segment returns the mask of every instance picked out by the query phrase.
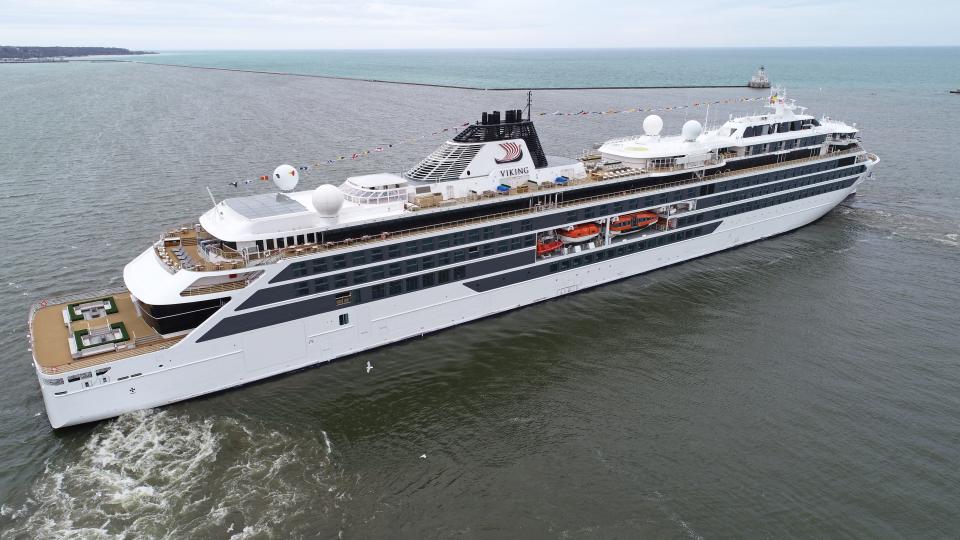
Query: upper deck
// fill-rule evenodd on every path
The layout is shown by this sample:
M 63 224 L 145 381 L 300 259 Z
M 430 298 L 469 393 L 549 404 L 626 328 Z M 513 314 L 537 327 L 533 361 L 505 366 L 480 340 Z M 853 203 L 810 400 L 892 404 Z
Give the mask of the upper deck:
M 831 151 L 805 158 L 727 171 L 721 170 L 727 159 L 736 157 L 735 153 L 718 154 L 708 164 L 718 172 L 694 176 L 683 181 L 667 181 L 638 188 L 615 190 L 605 195 L 584 197 L 577 195 L 577 191 L 592 186 L 609 185 L 691 171 L 691 168 L 681 163 L 652 163 L 643 169 L 626 166 L 621 163 L 596 163 L 583 178 L 566 180 L 562 182 L 533 183 L 503 192 L 445 199 L 446 205 L 435 208 L 410 208 L 407 212 L 414 215 L 435 214 L 442 217 L 444 211 L 511 200 L 525 200 L 538 201 L 526 208 L 504 212 L 494 212 L 467 219 L 442 221 L 434 225 L 402 229 L 391 228 L 386 222 L 381 233 L 364 235 L 335 241 L 324 241 L 321 233 L 307 234 L 297 231 L 293 238 L 304 237 L 292 246 L 263 251 L 244 253 L 225 245 L 200 245 L 205 240 L 217 243 L 217 239 L 204 230 L 200 224 L 178 227 L 165 233 L 166 245 L 156 244 L 155 249 L 166 254 L 161 257 L 168 271 L 175 272 L 183 268 L 196 272 L 223 271 L 254 268 L 283 260 L 348 249 L 359 245 L 392 241 L 448 229 L 471 226 L 541 212 L 547 209 L 567 207 L 644 192 L 668 189 L 679 185 L 710 182 L 729 176 L 754 173 L 760 170 L 798 164 L 809 161 L 862 152 L 860 147 L 836 151 Z M 193 266 L 184 266 L 182 259 L 177 259 L 171 250 L 181 245 Z M 588 163 L 600 159 L 595 155 L 588 155 L 581 159 Z

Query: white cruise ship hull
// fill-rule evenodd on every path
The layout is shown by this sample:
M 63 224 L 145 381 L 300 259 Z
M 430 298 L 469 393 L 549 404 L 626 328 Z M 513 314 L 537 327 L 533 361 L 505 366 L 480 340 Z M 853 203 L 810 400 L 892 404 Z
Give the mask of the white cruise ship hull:
M 56 393 L 60 387 L 40 384 L 49 420 L 54 428 L 105 419 L 132 411 L 165 405 L 241 385 L 349 355 L 611 282 L 786 232 L 816 221 L 850 195 L 870 172 L 870 166 L 851 187 L 724 218 L 716 231 L 705 235 L 482 292 L 475 292 L 459 281 L 349 307 L 349 323 L 338 327 L 335 311 L 200 342 L 193 336 L 203 334 L 225 316 L 225 307 L 175 345 L 167 349 L 135 356 L 118 362 L 111 378 L 61 395 Z M 41 380 L 50 374 L 38 373 Z

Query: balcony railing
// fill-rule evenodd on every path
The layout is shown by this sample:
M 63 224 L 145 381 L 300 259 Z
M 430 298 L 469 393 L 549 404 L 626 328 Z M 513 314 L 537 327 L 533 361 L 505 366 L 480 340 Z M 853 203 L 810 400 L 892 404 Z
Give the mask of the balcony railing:
M 679 186 L 707 182 L 730 176 L 744 175 L 759 171 L 825 159 L 838 156 L 863 152 L 860 147 L 814 156 L 732 171 L 722 172 L 684 180 L 619 191 L 612 193 L 581 198 L 522 209 L 397 231 L 386 231 L 378 235 L 372 235 L 332 242 L 308 244 L 263 252 L 245 257 L 241 253 L 221 251 L 225 257 L 239 268 L 271 264 L 282 259 L 296 258 L 317 253 L 335 251 L 363 244 L 368 244 L 398 239 L 514 218 L 556 208 L 563 208 L 653 191 L 658 191 Z M 573 186 L 604 182 L 609 180 L 594 174 L 582 179 L 572 180 L 563 185 L 544 186 L 531 190 L 538 193 L 545 192 L 557 192 Z M 647 172 L 639 171 L 634 174 L 616 179 L 634 179 L 642 177 Z M 456 198 L 457 203 L 475 202 L 481 198 Z M 505 197 L 514 197 L 527 194 L 519 194 Z M 687 171 L 696 169 L 681 169 Z

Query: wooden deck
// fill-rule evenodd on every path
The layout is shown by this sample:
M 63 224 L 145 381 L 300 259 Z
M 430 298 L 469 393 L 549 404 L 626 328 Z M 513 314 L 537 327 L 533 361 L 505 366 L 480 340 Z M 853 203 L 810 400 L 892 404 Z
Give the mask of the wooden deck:
M 76 321 L 71 323 L 74 331 L 84 329 L 93 329 L 120 322 L 124 324 L 129 337 L 122 345 L 134 345 L 138 342 L 146 342 L 150 345 L 141 346 L 106 352 L 76 359 L 72 358 L 68 340 L 72 335 L 71 330 L 65 325 L 62 312 L 70 304 L 85 301 L 77 300 L 44 306 L 37 310 L 31 325 L 34 356 L 42 371 L 50 373 L 61 372 L 148 352 L 150 348 L 167 342 L 139 316 L 129 293 L 112 294 L 118 309 L 117 313 L 109 314 L 97 319 Z

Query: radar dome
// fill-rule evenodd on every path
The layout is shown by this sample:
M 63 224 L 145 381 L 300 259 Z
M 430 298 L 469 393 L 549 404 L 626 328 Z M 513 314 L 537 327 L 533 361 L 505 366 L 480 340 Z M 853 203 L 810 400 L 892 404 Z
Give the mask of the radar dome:
M 291 191 L 297 186 L 299 179 L 299 175 L 296 169 L 289 165 L 284 164 L 276 168 L 273 174 L 273 181 L 278 188 L 282 191 Z
M 318 214 L 322 217 L 335 217 L 339 212 L 342 207 L 344 200 L 343 194 L 340 189 L 332 185 L 327 184 L 319 186 L 315 189 L 312 195 L 312 203 Z
M 657 115 L 648 115 L 643 121 L 643 128 L 646 135 L 653 136 L 659 135 L 663 127 L 663 121 L 661 117 Z
M 685 141 L 694 141 L 702 134 L 702 126 L 697 120 L 689 120 L 682 126 L 682 136 Z

